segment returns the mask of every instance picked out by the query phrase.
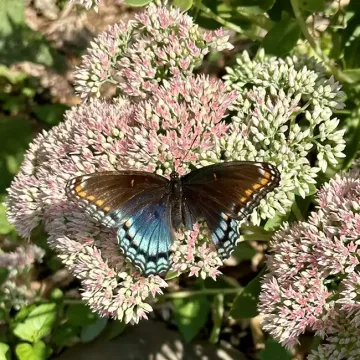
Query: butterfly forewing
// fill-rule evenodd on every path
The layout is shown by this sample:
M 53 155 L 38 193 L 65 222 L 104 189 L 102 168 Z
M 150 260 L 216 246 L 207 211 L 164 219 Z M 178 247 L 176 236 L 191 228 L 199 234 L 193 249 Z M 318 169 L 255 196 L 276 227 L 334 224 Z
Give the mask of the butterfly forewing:
M 152 196 L 156 196 L 156 191 L 160 194 L 167 186 L 169 181 L 163 177 L 150 173 L 139 171 L 113 171 L 109 172 L 104 172 L 85 175 L 77 177 L 69 181 L 66 188 L 66 192 L 69 199 L 75 201 L 80 207 L 85 209 L 85 212 L 108 227 L 118 227 L 119 210 L 132 199 L 137 200 L 132 204 L 135 209 L 137 204 L 139 207 L 141 202 L 145 203 L 151 200 Z
M 236 219 L 241 219 L 251 213 L 255 207 L 259 204 L 261 199 L 278 185 L 280 180 L 280 175 L 276 167 L 268 163 L 232 161 L 213 165 L 194 170 L 182 178 L 183 190 L 187 199 L 202 197 L 210 199 L 216 203 L 218 207 L 228 215 Z
M 241 162 L 234 161 L 217 164 L 198 169 L 193 171 L 182 178 L 182 182 L 184 198 L 188 209 L 198 217 L 204 218 L 212 234 L 212 240 L 217 247 L 220 256 L 224 258 L 229 256 L 233 250 L 239 237 L 236 220 L 240 220 L 249 215 L 265 196 L 279 184 L 280 179 L 280 175 L 277 169 L 270 164 L 258 162 Z

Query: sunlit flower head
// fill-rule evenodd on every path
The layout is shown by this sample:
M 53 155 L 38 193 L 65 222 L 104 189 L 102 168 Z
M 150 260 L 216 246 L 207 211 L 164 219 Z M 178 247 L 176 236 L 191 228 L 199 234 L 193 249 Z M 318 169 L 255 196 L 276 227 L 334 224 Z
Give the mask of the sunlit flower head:
M 299 335 L 308 330 L 312 330 L 324 339 L 323 343 L 308 359 L 356 359 L 359 353 L 360 315 L 360 282 L 359 263 L 360 229 L 358 216 L 360 197 L 360 184 L 358 171 L 345 175 L 337 175 L 320 189 L 317 195 L 318 209 L 312 213 L 307 222 L 300 222 L 285 226 L 275 233 L 271 246 L 271 254 L 266 261 L 270 272 L 263 281 L 259 307 L 264 316 L 263 327 L 283 344 L 291 349 L 298 341 Z
M 40 223 L 44 224 L 50 246 L 56 250 L 64 264 L 82 281 L 82 295 L 93 310 L 103 315 L 133 322 L 145 317 L 151 308 L 146 299 L 161 293 L 168 284 L 159 276 L 143 277 L 122 255 L 118 246 L 115 232 L 102 226 L 69 201 L 65 194 L 65 186 L 68 180 L 78 175 L 108 170 L 137 169 L 159 173 L 168 178 L 173 169 L 182 174 L 189 172 L 191 167 L 200 167 L 205 164 L 221 162 L 221 153 L 218 145 L 221 139 L 227 136 L 228 126 L 223 119 L 227 109 L 237 97 L 236 91 L 227 92 L 222 81 L 202 76 L 185 78 L 177 77 L 157 88 L 150 99 L 133 105 L 127 100 L 120 98 L 112 102 L 93 100 L 67 112 L 65 122 L 38 136 L 27 153 L 21 170 L 9 189 L 8 214 L 11 221 L 22 236 L 29 237 L 32 230 Z M 193 231 L 180 233 L 173 245 L 172 264 L 171 270 L 177 273 L 187 272 L 191 275 L 216 278 L 222 263 L 206 232 L 196 225 Z M 187 259 L 183 257 L 183 249 L 189 250 Z
M 35 293 L 31 287 L 30 271 L 35 262 L 41 262 L 44 255 L 45 251 L 37 246 L 32 244 L 27 245 L 21 245 L 12 251 L 5 252 L 0 248 L 0 267 L 2 271 L 2 281 L 0 285 L 0 308 L 5 311 L 9 311 L 13 308 L 18 309 L 34 300 Z
M 343 94 L 338 83 L 334 82 L 333 78 L 327 78 L 323 69 L 314 59 L 292 57 L 284 60 L 276 57 L 267 58 L 262 49 L 252 61 L 246 51 L 237 60 L 237 65 L 233 68 L 228 68 L 225 78 L 228 86 L 239 91 L 240 95 L 233 107 L 236 114 L 231 125 L 232 139 L 222 146 L 228 160 L 238 159 L 268 161 L 277 165 L 282 174 L 282 182 L 270 198 L 264 199 L 252 217 L 253 223 L 259 224 L 261 218 L 272 218 L 277 210 L 285 215 L 289 211 L 294 199 L 294 193 L 304 197 L 314 192 L 317 175 L 320 171 L 325 172 L 328 166 L 336 166 L 340 157 L 344 157 L 343 151 L 345 147 L 344 130 L 338 129 L 339 119 L 333 117 L 333 111 L 343 107 Z
M 165 80 L 177 75 L 186 76 L 202 63 L 203 57 L 213 49 L 220 50 L 233 48 L 228 42 L 229 36 L 225 34 L 223 30 L 211 31 L 206 32 L 199 29 L 198 25 L 194 24 L 193 19 L 185 13 L 181 12 L 179 8 L 167 7 L 165 2 L 152 3 L 142 12 L 136 15 L 134 20 L 130 21 L 126 24 L 121 23 L 113 25 L 99 35 L 92 43 L 80 66 L 75 73 L 76 82 L 75 87 L 79 95 L 84 98 L 91 96 L 100 96 L 103 85 L 107 83 L 112 84 L 124 95 L 131 96 L 134 100 L 144 98 L 150 94 Z

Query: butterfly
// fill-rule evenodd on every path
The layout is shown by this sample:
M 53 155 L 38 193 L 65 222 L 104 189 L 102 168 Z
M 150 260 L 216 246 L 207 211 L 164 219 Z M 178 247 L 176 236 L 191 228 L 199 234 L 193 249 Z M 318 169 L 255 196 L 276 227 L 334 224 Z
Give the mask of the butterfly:
M 101 172 L 75 177 L 66 184 L 66 193 L 69 200 L 75 203 L 94 219 L 106 227 L 116 229 L 117 238 L 120 249 L 129 260 L 140 269 L 145 276 L 164 273 L 170 266 L 170 250 L 176 231 L 182 226 L 191 231 L 195 222 L 204 219 L 211 233 L 211 238 L 221 258 L 229 257 L 235 246 L 238 239 L 238 221 L 247 217 L 267 194 L 280 183 L 280 174 L 276 167 L 268 163 L 257 162 L 231 161 L 198 168 L 183 176 L 179 176 L 176 171 L 172 172 L 169 179 L 154 173 L 130 170 Z

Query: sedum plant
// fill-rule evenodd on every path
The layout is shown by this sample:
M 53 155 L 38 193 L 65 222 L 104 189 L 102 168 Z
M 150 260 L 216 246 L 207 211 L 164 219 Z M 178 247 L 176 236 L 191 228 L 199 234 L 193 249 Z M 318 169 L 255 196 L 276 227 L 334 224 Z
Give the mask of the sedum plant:
M 226 161 L 238 160 L 271 162 L 282 172 L 280 186 L 265 197 L 248 220 L 254 225 L 263 225 L 277 216 L 288 217 L 296 195 L 305 197 L 314 193 L 319 174 L 337 166 L 345 148 L 344 132 L 333 112 L 343 108 L 343 93 L 332 77 L 327 76 L 323 67 L 313 58 L 294 56 L 285 58 L 269 57 L 261 49 L 253 59 L 245 51 L 222 80 L 195 73 L 208 53 L 233 48 L 224 30 L 202 31 L 186 13 L 160 2 L 153 2 L 130 22 L 112 25 L 94 40 L 75 73 L 75 88 L 84 102 L 66 112 L 64 122 L 41 134 L 32 142 L 19 172 L 8 191 L 8 217 L 20 235 L 29 239 L 33 230 L 41 223 L 48 236 L 48 242 L 68 269 L 81 281 L 82 297 L 98 315 L 135 323 L 152 311 L 151 298 L 160 295 L 168 285 L 167 280 L 159 276 L 144 277 L 120 252 L 114 232 L 102 226 L 68 201 L 64 191 L 67 181 L 76 176 L 100 171 L 131 169 L 150 171 L 168 177 L 175 168 L 181 176 L 195 168 Z M 357 312 L 357 207 L 349 198 L 358 192 L 356 174 L 345 177 L 337 177 L 322 189 L 318 196 L 321 209 L 313 213 L 309 221 L 285 226 L 275 234 L 272 245 L 273 253 L 266 261 L 270 272 L 264 280 L 260 297 L 260 309 L 265 316 L 264 328 L 289 349 L 296 344 L 300 335 L 309 326 L 327 341 L 311 354 L 312 359 L 322 359 L 336 351 L 354 357 L 358 348 L 357 340 L 348 333 L 335 334 L 344 323 L 354 335 L 358 333 L 358 321 L 348 321 L 347 315 Z M 179 231 L 172 247 L 172 274 L 216 279 L 221 273 L 222 262 L 209 238 L 205 224 L 200 221 L 192 231 Z M 111 100 L 102 98 L 102 89 L 109 84 L 115 88 L 116 96 Z M 79 1 L 87 7 L 94 5 L 94 1 Z M 328 280 L 335 288 L 329 289 Z

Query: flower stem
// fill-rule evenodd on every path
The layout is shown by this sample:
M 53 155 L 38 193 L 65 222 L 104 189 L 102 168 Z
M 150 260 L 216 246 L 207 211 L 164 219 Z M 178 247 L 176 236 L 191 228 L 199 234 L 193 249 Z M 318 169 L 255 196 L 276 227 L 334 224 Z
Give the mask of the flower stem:
M 214 295 L 221 294 L 225 295 L 232 294 L 238 294 L 242 292 L 243 288 L 242 287 L 239 287 L 235 288 L 223 288 L 203 289 L 197 290 L 181 291 L 169 293 L 164 294 L 160 296 L 160 298 L 165 299 L 186 298 L 199 295 Z
M 255 234 L 243 235 L 244 241 L 270 241 L 273 233 L 270 233 L 266 235 L 262 234 Z
M 236 9 L 237 15 L 238 16 L 243 19 L 260 27 L 266 30 L 270 30 L 273 25 L 273 21 L 267 17 L 263 15 L 253 15 L 242 11 L 241 7 L 237 7 Z
M 201 3 L 201 0 L 198 0 L 194 2 L 193 6 L 198 9 L 202 11 L 211 18 L 215 20 L 222 25 L 228 28 L 233 30 L 237 33 L 243 35 L 244 35 L 254 40 L 262 40 L 262 37 L 261 37 L 257 35 L 252 32 L 244 30 L 239 26 L 235 24 L 224 19 L 218 15 L 216 14 L 210 9 Z
M 293 213 L 298 221 L 303 221 L 304 219 L 303 215 L 301 211 L 296 202 L 297 201 L 294 201 L 291 209 Z
M 290 0 L 294 13 L 296 19 L 299 25 L 304 36 L 307 40 L 317 56 L 321 59 L 328 70 L 340 81 L 345 82 L 349 82 L 350 79 L 325 55 L 319 45 L 311 35 L 308 29 L 307 25 L 302 16 L 299 3 L 299 0 Z

